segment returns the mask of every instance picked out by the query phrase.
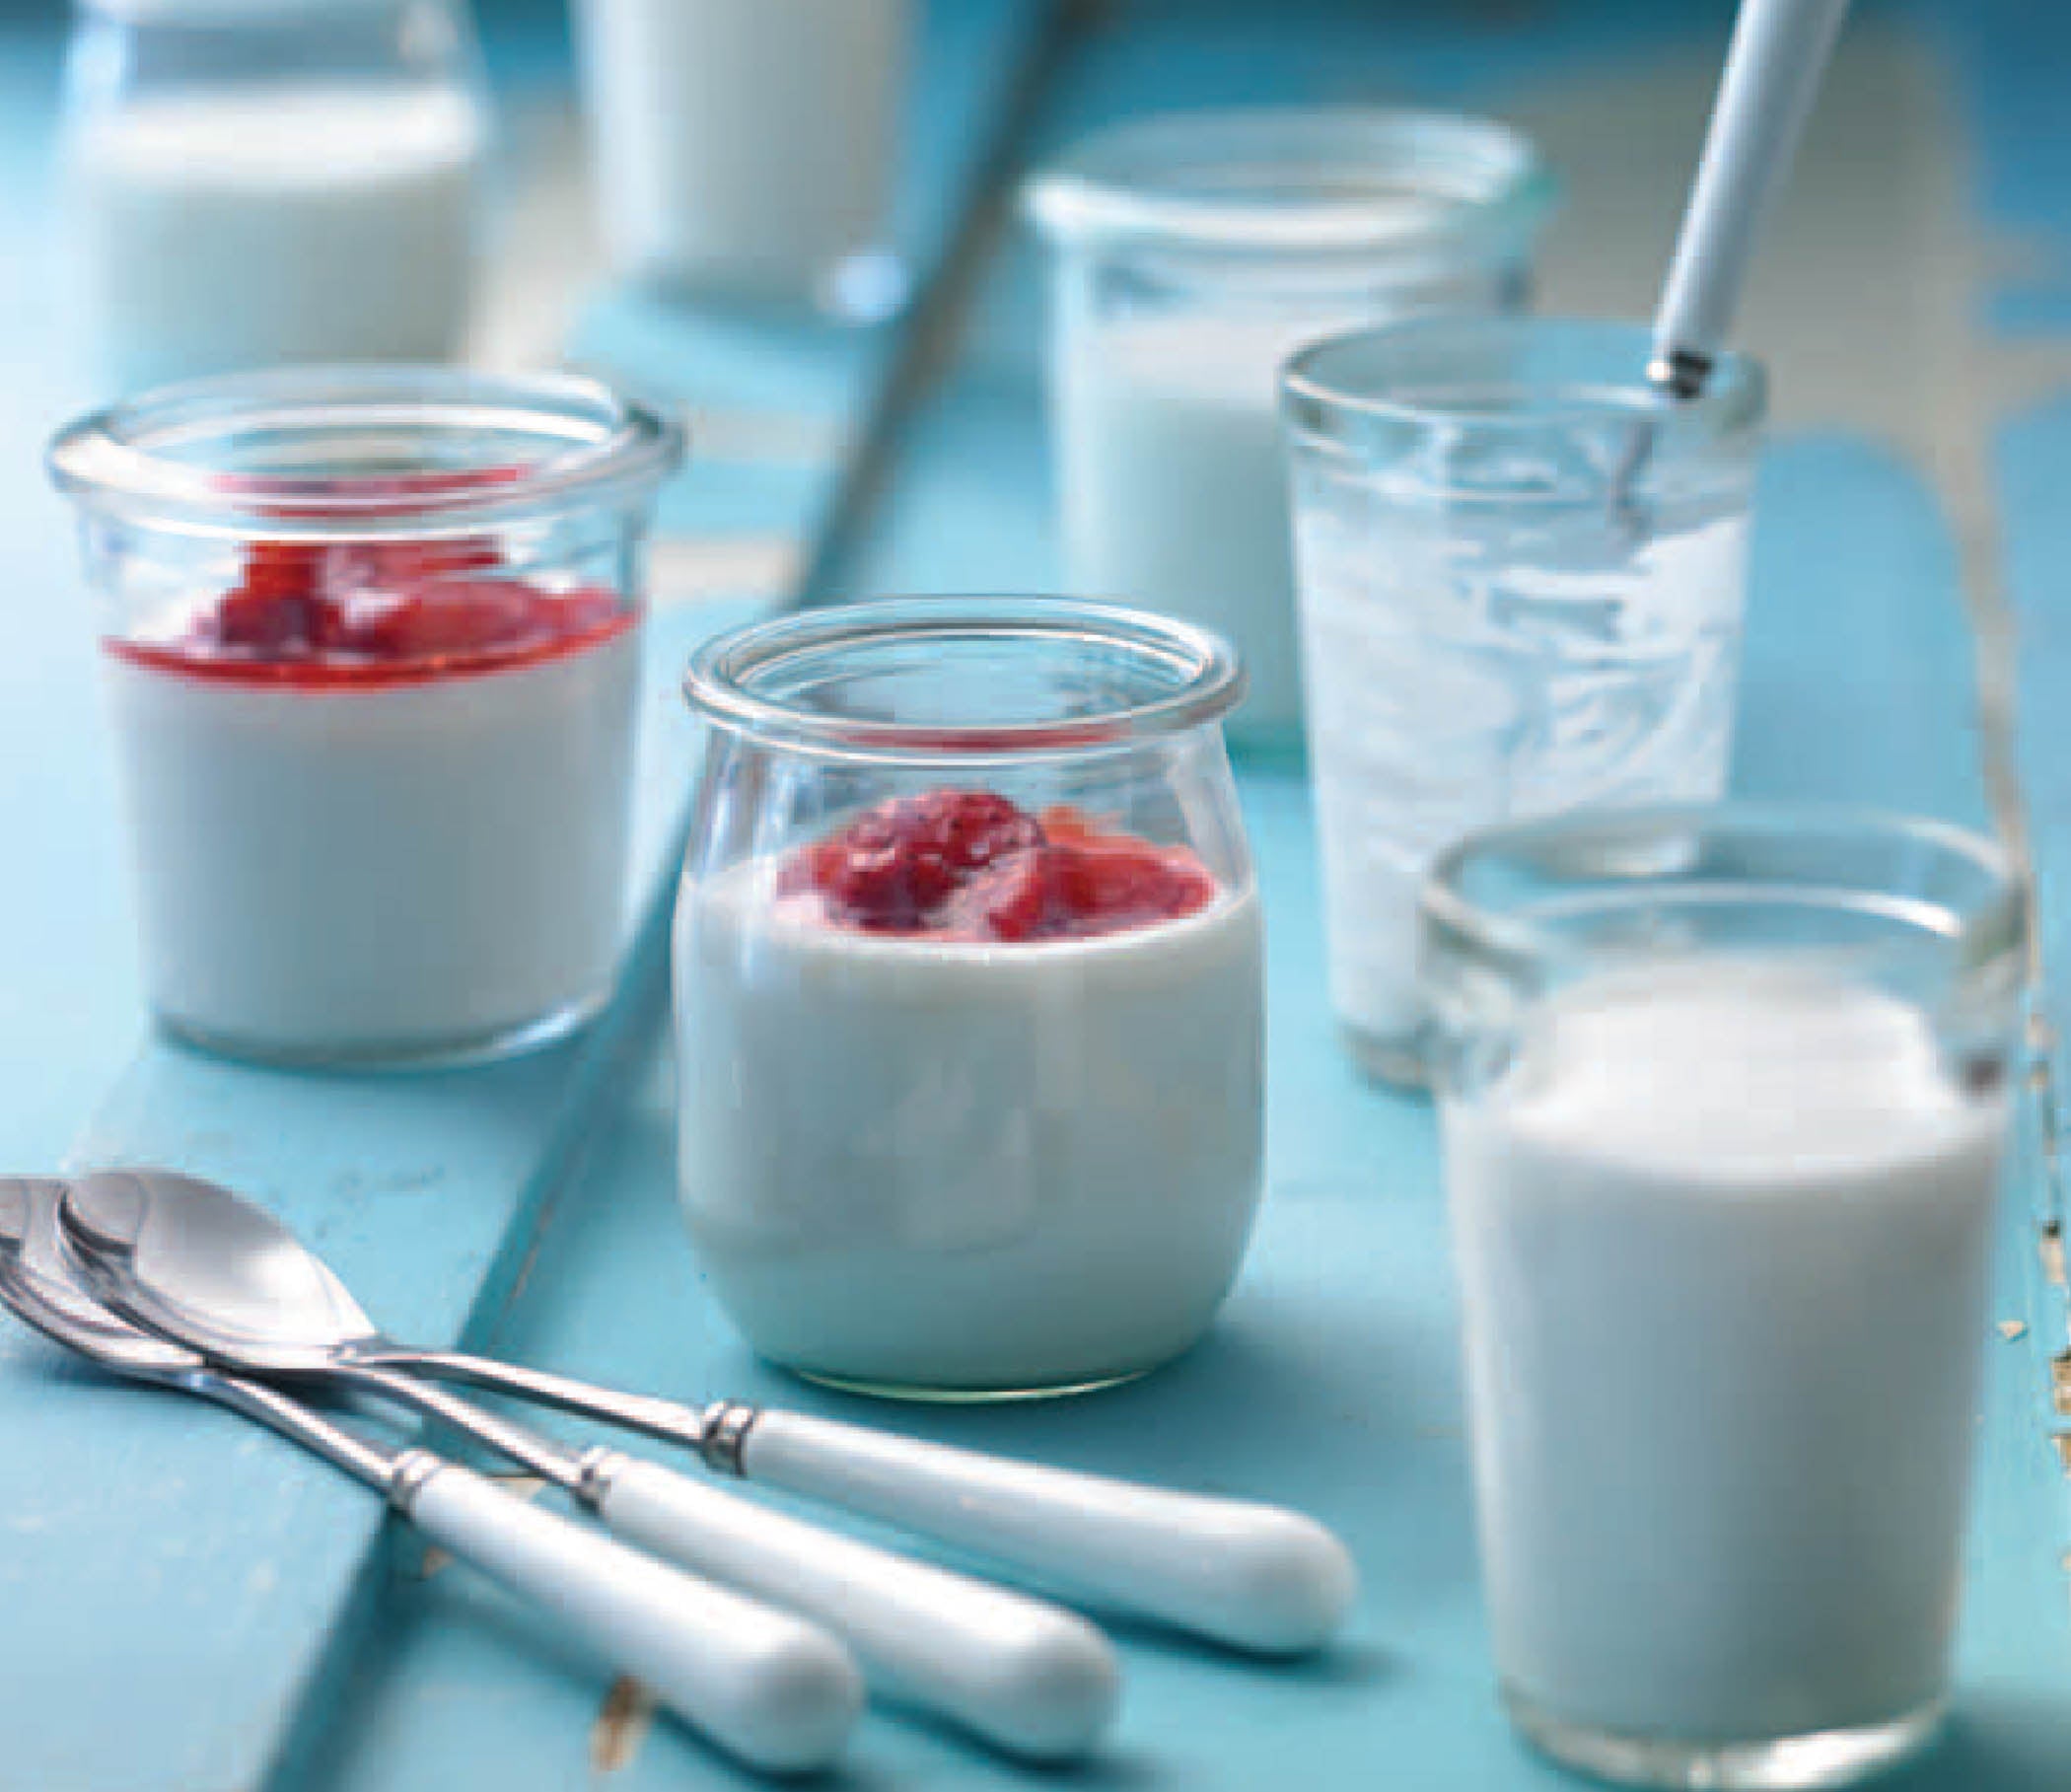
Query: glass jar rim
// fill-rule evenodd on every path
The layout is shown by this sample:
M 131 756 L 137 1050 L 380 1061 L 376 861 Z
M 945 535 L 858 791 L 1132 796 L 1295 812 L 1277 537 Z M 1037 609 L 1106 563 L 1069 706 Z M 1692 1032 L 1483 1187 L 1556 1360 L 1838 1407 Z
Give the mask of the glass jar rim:
M 861 601 L 800 610 L 737 628 L 704 644 L 691 658 L 683 682 L 684 698 L 703 719 L 765 744 L 818 756 L 880 760 L 1000 761 L 1128 746 L 1217 721 L 1242 700 L 1246 677 L 1231 646 L 1211 631 L 1124 606 L 1069 598 L 927 596 Z M 921 641 L 1002 640 L 1014 637 L 1052 643 L 1076 638 L 1135 656 L 1168 674 L 1169 688 L 1154 696 L 1063 718 L 950 724 L 838 715 L 813 709 L 754 688 L 756 680 L 813 658 Z
M 1689 397 L 1674 396 L 1646 377 L 1654 343 L 1651 325 L 1616 319 L 1534 315 L 1509 317 L 1423 317 L 1344 331 L 1307 344 L 1291 356 L 1281 374 L 1281 409 L 1289 429 L 1309 439 L 1330 440 L 1333 422 L 1487 431 L 1534 430 L 1625 417 L 1682 435 L 1717 438 L 1757 426 L 1765 415 L 1767 375 L 1760 361 L 1739 351 L 1721 350 L 1712 361 L 1702 389 Z M 1569 381 L 1487 380 L 1479 401 L 1452 387 L 1400 397 L 1389 394 L 1382 382 L 1389 362 L 1446 342 L 1508 348 L 1535 337 L 1575 350 L 1604 355 L 1607 367 L 1628 366 L 1631 373 Z M 1498 387 L 1511 392 L 1545 392 L 1559 396 L 1508 410 L 1492 406 L 1485 394 Z
M 1595 808 L 1535 819 L 1495 824 L 1470 832 L 1438 855 L 1422 888 L 1418 909 L 1423 930 L 1482 963 L 1520 968 L 1560 962 L 1569 952 L 1560 924 L 1588 910 L 1579 898 L 1537 915 L 1500 910 L 1467 895 L 1464 887 L 1476 869 L 1501 861 L 1568 860 L 1580 866 L 1649 862 L 1649 855 L 1679 841 L 1799 838 L 1811 844 L 1881 844 L 1901 850 L 1910 863 L 1932 862 L 1978 878 L 1981 895 L 1964 905 L 1889 891 L 1879 895 L 1835 881 L 1777 886 L 1802 889 L 1805 906 L 1840 907 L 1844 896 L 1856 897 L 1851 907 L 1957 943 L 1964 975 L 1989 976 L 2021 961 L 2026 949 L 2029 905 L 2025 885 L 2003 845 L 1979 831 L 1939 819 L 1842 803 L 1735 800 Z
M 678 422 L 592 378 L 568 374 L 498 375 L 433 365 L 343 365 L 284 368 L 210 378 L 156 389 L 76 419 L 55 436 L 48 452 L 49 474 L 60 491 L 91 512 L 173 533 L 324 539 L 451 533 L 609 502 L 643 500 L 684 458 L 684 432 Z M 359 473 L 242 472 L 211 463 L 203 450 L 253 436 L 282 445 L 337 438 L 350 431 L 388 450 L 380 469 Z M 531 445 L 523 457 L 484 464 L 410 466 L 412 438 L 421 446 L 437 430 L 456 442 L 472 435 Z
M 1046 236 L 1070 244 L 1141 244 L 1213 252 L 1340 253 L 1411 249 L 1472 229 L 1527 231 L 1551 209 L 1555 184 L 1530 138 L 1497 120 L 1447 112 L 1342 106 L 1304 108 L 1250 108 L 1163 113 L 1128 120 L 1098 131 L 1032 176 L 1024 193 L 1024 212 Z M 1405 210 L 1403 198 L 1420 194 L 1433 202 L 1418 211 Z M 1255 185 L 1270 177 L 1287 184 L 1277 195 Z M 1238 182 L 1255 183 L 1248 198 Z

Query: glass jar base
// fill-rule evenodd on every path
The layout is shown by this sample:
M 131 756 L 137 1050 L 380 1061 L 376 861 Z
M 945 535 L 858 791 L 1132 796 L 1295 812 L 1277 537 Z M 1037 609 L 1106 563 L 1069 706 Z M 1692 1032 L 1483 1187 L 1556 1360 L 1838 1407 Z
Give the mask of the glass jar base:
M 1125 1385 L 1150 1373 L 1155 1364 L 1104 1376 L 1036 1386 L 993 1389 L 917 1386 L 846 1377 L 790 1364 L 779 1365 L 812 1384 L 844 1393 L 918 1403 L 945 1404 L 990 1404 L 1033 1401 L 1086 1395 Z
M 1935 1740 L 1946 1714 L 1946 1701 L 1938 1699 L 1883 1723 L 1749 1742 L 1691 1742 L 1602 1729 L 1558 1718 L 1507 1686 L 1502 1696 L 1511 1722 L 1530 1745 L 1563 1766 L 1611 1783 L 1678 1792 L 1812 1792 L 1861 1783 L 1918 1755 Z
M 569 1039 L 596 1018 L 609 1000 L 608 990 L 567 1005 L 544 1016 L 488 1032 L 421 1041 L 341 1045 L 299 1045 L 272 1039 L 254 1039 L 209 1027 L 160 1009 L 153 1014 L 156 1025 L 167 1036 L 216 1056 L 276 1068 L 364 1073 L 405 1073 L 478 1066 L 540 1050 Z

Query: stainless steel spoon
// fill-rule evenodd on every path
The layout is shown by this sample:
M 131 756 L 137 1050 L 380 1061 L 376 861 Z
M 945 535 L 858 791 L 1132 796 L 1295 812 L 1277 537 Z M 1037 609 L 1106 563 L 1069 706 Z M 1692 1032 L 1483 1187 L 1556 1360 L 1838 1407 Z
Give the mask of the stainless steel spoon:
M 1046 1602 L 810 1525 L 610 1449 L 575 1451 L 388 1368 L 330 1355 L 311 1343 L 345 1293 L 325 1268 L 283 1233 L 255 1251 L 253 1229 L 237 1217 L 260 1213 L 207 1184 L 156 1173 L 119 1173 L 64 1185 L 65 1226 L 84 1276 L 100 1298 L 156 1331 L 238 1370 L 322 1378 L 427 1413 L 525 1465 L 593 1512 L 613 1535 L 821 1623 L 854 1651 L 872 1682 L 1019 1755 L 1055 1761 L 1084 1754 L 1109 1725 L 1119 1701 L 1119 1666 L 1107 1639 L 1089 1621 Z M 224 1242 L 206 1225 L 130 1223 L 149 1212 L 223 1216 L 232 1238 Z M 110 1228 L 149 1244 L 109 1249 Z M 253 1264 L 250 1282 L 221 1272 L 240 1260 Z M 298 1297 L 316 1289 L 324 1304 L 307 1308 Z M 268 1320 L 281 1322 L 285 1335 L 272 1339 Z M 262 1288 L 268 1299 L 241 1298 Z
M 1358 1577 L 1344 1546 L 1323 1527 L 1286 1508 L 1172 1491 L 922 1442 L 851 1425 L 721 1400 L 701 1411 L 464 1354 L 411 1350 L 381 1333 L 338 1279 L 272 1215 L 216 1184 L 167 1171 L 140 1169 L 90 1174 L 69 1183 L 63 1202 L 64 1226 L 103 1298 L 145 1325 L 225 1362 L 262 1373 L 328 1375 L 409 1399 L 394 1384 L 422 1375 L 487 1388 L 608 1422 L 693 1450 L 707 1467 L 851 1509 L 1019 1566 L 1037 1576 L 1238 1647 L 1283 1654 L 1317 1647 L 1338 1628 L 1353 1602 Z
M 845 1650 L 820 1628 L 648 1558 L 496 1487 L 493 1483 L 421 1448 L 386 1451 L 266 1386 L 216 1370 L 199 1353 L 139 1330 L 102 1308 L 72 1278 L 55 1220 L 63 1183 L 0 1177 L 0 1302 L 43 1335 L 119 1375 L 207 1398 L 287 1436 L 377 1492 L 434 1542 L 549 1611 L 594 1651 L 646 1684 L 665 1706 L 746 1761 L 770 1770 L 793 1771 L 826 1765 L 839 1756 L 863 1703 L 862 1679 Z

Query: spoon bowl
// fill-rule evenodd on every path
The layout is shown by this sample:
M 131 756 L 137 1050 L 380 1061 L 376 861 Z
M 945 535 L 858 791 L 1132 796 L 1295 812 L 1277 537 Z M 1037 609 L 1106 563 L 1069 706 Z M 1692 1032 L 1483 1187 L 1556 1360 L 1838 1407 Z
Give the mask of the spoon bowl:
M 65 1184 L 54 1180 L 0 1178 L 0 1303 L 47 1338 L 122 1375 L 148 1380 L 179 1381 L 205 1371 L 204 1360 L 196 1353 L 143 1331 L 110 1314 L 78 1286 L 65 1255 L 58 1216 Z
M 336 1275 L 269 1212 L 213 1183 L 167 1170 L 121 1170 L 94 1173 L 59 1185 L 61 1226 L 89 1284 L 102 1299 L 150 1327 L 250 1370 L 288 1374 L 321 1373 L 333 1367 L 340 1354 L 389 1343 Z

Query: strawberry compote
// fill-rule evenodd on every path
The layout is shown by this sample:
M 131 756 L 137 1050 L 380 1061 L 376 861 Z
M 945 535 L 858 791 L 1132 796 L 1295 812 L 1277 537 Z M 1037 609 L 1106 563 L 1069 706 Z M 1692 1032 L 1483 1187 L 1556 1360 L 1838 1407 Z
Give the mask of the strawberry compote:
M 880 804 L 830 835 L 800 850 L 783 871 L 782 893 L 812 892 L 826 923 L 872 933 L 922 936 L 942 941 L 1015 943 L 1097 937 L 1195 913 L 1214 899 L 1217 882 L 1186 847 L 1161 847 L 1124 832 L 1106 830 L 1078 809 L 1059 805 L 1033 816 L 1000 794 L 973 790 L 942 789 Z
M 178 627 L 144 627 L 105 643 L 138 838 L 147 961 L 159 1012 L 176 1030 L 241 1055 L 318 1062 L 401 1062 L 482 1055 L 573 1025 L 608 988 L 621 919 L 638 640 L 636 606 L 595 585 L 552 588 L 507 568 L 493 538 L 460 538 L 250 544 L 234 586 L 192 607 Z
M 632 626 L 634 613 L 613 592 L 594 587 L 552 593 L 507 572 L 493 541 L 464 539 L 355 543 L 255 542 L 247 548 L 242 578 L 169 639 L 112 639 L 109 651 L 134 662 L 227 681 L 335 688 L 392 685 L 514 668 L 581 651 Z

